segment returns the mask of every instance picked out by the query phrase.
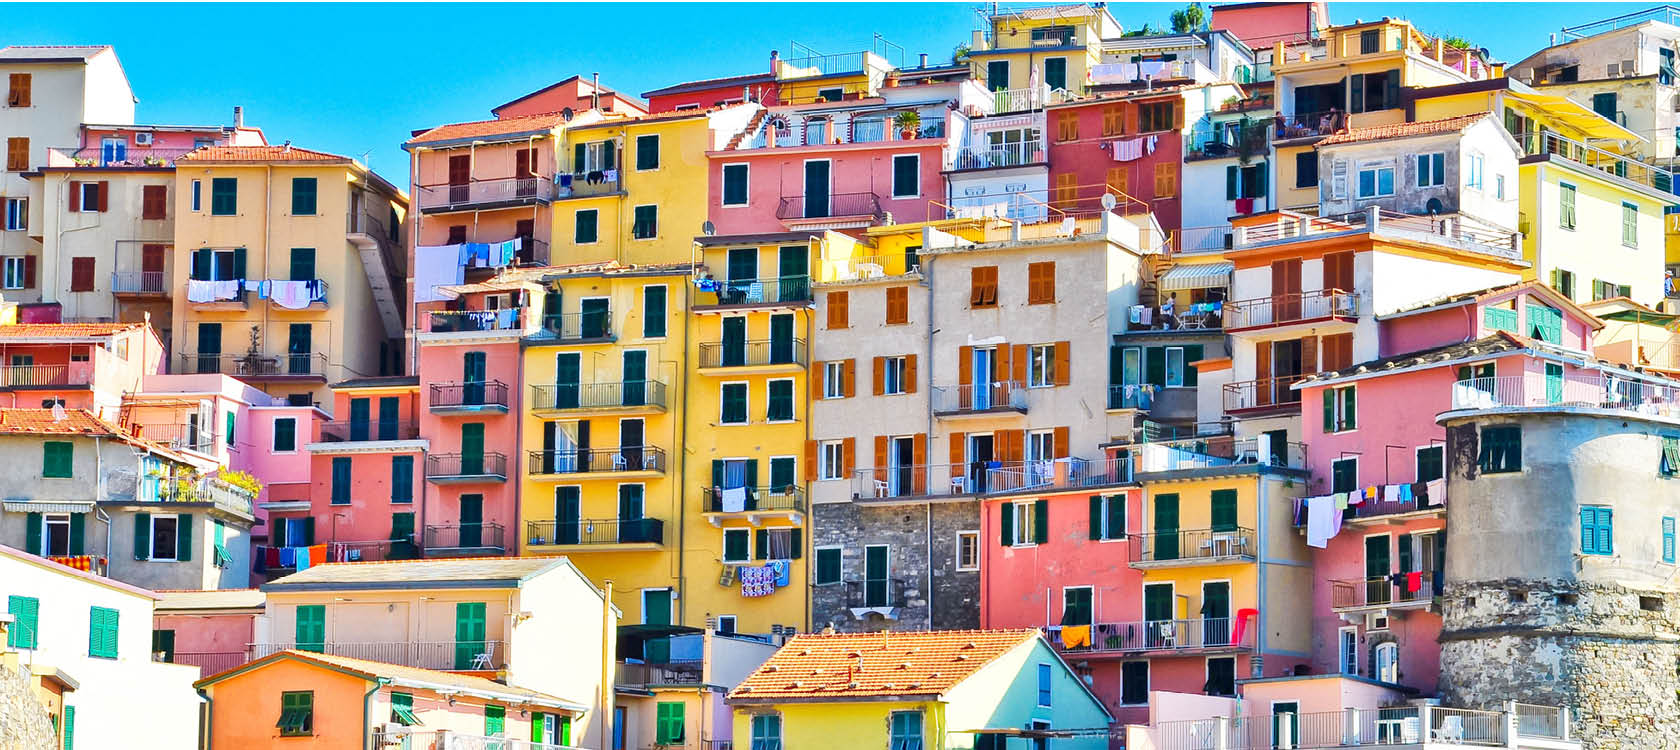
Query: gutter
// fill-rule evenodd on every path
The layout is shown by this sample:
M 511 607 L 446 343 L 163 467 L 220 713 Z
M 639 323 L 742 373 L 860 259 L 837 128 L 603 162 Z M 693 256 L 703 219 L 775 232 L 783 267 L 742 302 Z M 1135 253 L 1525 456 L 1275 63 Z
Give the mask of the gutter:
M 392 682 L 391 678 L 381 677 L 375 677 L 373 687 L 364 695 L 362 725 L 363 750 L 374 750 L 373 740 L 371 733 L 371 705 L 372 697 L 382 688 Z
M 213 700 L 204 688 L 196 688 L 196 692 L 204 702 L 203 739 L 200 744 L 201 750 L 211 750 L 213 743 Z

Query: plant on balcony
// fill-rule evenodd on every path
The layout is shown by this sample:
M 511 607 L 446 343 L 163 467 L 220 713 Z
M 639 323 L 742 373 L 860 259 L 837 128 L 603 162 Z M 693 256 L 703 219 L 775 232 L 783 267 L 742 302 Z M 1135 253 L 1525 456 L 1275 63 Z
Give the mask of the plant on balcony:
M 1253 120 L 1245 116 L 1241 121 L 1238 130 L 1235 147 L 1240 164 L 1247 165 L 1255 155 L 1265 153 L 1267 146 L 1267 137 L 1266 122 Z
M 899 113 L 894 118 L 894 123 L 900 130 L 901 138 L 907 140 L 915 138 L 921 122 L 920 114 L 913 110 Z
M 92 167 L 95 163 L 93 159 L 77 157 L 73 159 L 74 164 L 79 167 Z
M 262 482 L 247 471 L 229 471 L 216 474 L 220 480 L 255 497 L 259 495 L 262 488 Z
M 262 372 L 263 358 L 261 354 L 261 337 L 260 326 L 252 325 L 250 329 L 248 347 L 247 351 L 241 358 L 244 368 L 242 372 L 255 374 Z
M 153 156 L 146 156 L 143 161 L 144 165 L 150 167 L 162 167 L 167 165 L 167 161 L 161 157 Z

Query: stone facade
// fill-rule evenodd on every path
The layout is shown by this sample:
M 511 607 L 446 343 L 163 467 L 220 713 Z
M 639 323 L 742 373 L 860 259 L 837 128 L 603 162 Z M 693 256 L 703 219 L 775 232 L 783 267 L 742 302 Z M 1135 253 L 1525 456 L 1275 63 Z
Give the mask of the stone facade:
M 45 710 L 24 676 L 19 672 L 0 664 L 0 750 L 51 750 L 56 745 L 56 733 Z
M 958 532 L 980 529 L 979 504 L 974 499 L 953 501 L 888 503 L 847 502 L 818 504 L 813 507 L 814 548 L 841 547 L 843 582 L 813 586 L 813 629 L 831 626 L 840 631 L 971 629 L 979 627 L 979 570 L 957 571 Z M 896 606 L 896 619 L 888 619 L 875 612 L 864 612 L 862 620 L 852 614 L 852 605 L 862 606 L 865 547 L 872 545 L 889 545 L 889 603 Z

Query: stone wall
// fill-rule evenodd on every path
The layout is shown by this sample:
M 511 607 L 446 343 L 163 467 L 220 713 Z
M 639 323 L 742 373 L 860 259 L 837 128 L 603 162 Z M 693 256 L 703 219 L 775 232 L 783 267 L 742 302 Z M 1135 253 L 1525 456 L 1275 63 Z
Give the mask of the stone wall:
M 47 713 L 24 676 L 0 663 L 0 750 L 51 750 L 55 747 L 56 736 Z
M 813 629 L 831 626 L 840 631 L 959 629 L 978 628 L 979 572 L 956 570 L 957 532 L 979 530 L 979 504 L 973 500 L 955 502 L 875 504 L 851 502 L 817 504 L 813 506 L 814 548 L 840 547 L 842 551 L 842 583 L 813 586 Z M 869 613 L 861 620 L 852 615 L 848 598 L 861 595 L 866 545 L 889 545 L 889 578 L 902 587 L 902 604 L 897 619 L 891 620 Z

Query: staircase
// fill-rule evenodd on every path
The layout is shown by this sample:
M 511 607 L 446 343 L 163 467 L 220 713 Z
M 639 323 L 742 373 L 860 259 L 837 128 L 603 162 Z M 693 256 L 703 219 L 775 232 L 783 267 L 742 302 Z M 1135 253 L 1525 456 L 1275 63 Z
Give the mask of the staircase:
M 757 132 L 768 116 L 768 109 L 760 109 L 740 132 L 736 133 L 726 145 L 724 150 L 735 150 L 745 138 Z

